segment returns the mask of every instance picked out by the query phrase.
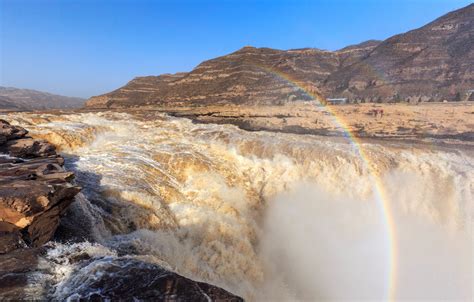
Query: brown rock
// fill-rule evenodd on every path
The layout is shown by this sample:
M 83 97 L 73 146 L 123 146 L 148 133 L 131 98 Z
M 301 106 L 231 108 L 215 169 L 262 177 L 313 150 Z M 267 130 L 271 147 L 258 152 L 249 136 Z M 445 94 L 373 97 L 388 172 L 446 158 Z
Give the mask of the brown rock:
M 25 290 L 28 286 L 32 276 L 38 269 L 38 262 L 40 255 L 45 251 L 41 248 L 26 248 L 24 249 L 18 249 L 6 254 L 0 254 L 0 300 L 5 301 L 17 301 L 26 299 L 30 300 L 34 297 L 25 297 Z M 41 299 L 41 297 L 36 296 L 35 299 Z
M 27 158 L 42 157 L 53 155 L 55 155 L 55 147 L 47 142 L 42 140 L 38 140 L 31 138 L 20 138 L 22 139 L 11 140 L 7 142 L 5 147 L 7 153 L 11 156 L 23 158 Z
M 74 177 L 74 173 L 70 172 L 66 172 L 59 164 L 55 163 L 47 163 L 39 166 L 35 171 L 36 175 L 41 178 L 43 179 L 56 180 L 71 181 Z
M 6 142 L 0 149 L 17 158 L 3 158 L 0 164 L 0 253 L 6 253 L 26 244 L 30 246 L 40 246 L 52 238 L 61 217 L 80 189 L 69 182 L 75 177 L 73 173 L 65 171 L 63 167 L 64 160 L 56 154 L 54 147 L 45 141 L 37 140 L 25 136 L 27 131 L 21 127 L 11 126 L 8 122 L 0 120 L 1 137 L 5 138 Z M 24 161 L 20 158 L 31 158 Z
M 17 180 L 0 185 L 0 219 L 13 225 L 22 230 L 23 240 L 33 246 L 40 246 L 49 240 L 53 235 L 59 222 L 60 217 L 64 212 L 80 189 L 66 182 L 61 184 L 55 184 L 51 185 L 46 182 L 34 180 Z
M 23 128 L 17 126 L 13 126 L 8 123 L 7 121 L 0 119 L 0 146 L 8 140 L 21 138 L 25 136 L 28 132 L 28 131 Z
M 26 246 L 21 236 L 20 230 L 21 229 L 10 223 L 4 221 L 0 221 L 0 254 L 3 254 L 9 252 L 18 248 Z

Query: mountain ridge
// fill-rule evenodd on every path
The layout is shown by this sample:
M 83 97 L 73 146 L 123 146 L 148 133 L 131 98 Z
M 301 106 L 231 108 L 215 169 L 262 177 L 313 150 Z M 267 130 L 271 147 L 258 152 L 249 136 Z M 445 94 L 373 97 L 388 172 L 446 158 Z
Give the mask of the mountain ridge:
M 0 86 L 0 108 L 10 110 L 32 110 L 55 109 L 68 109 L 79 108 L 83 106 L 86 100 L 82 98 L 64 96 L 36 90 Z
M 334 51 L 307 48 L 284 50 L 246 46 L 232 53 L 202 62 L 189 72 L 169 75 L 138 77 L 112 92 L 90 98 L 85 106 L 96 108 L 147 106 L 194 106 L 215 104 L 277 105 L 294 101 L 310 101 L 315 96 L 321 100 L 328 98 L 346 98 L 351 102 L 376 102 L 459 101 L 467 98 L 466 92 L 474 87 L 474 3 L 466 7 L 449 13 L 417 29 L 393 36 L 383 41 L 370 40 Z

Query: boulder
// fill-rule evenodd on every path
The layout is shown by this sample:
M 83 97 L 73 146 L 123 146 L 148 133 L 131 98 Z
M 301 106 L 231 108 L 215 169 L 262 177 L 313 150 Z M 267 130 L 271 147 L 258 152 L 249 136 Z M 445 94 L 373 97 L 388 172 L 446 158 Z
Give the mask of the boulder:
M 128 257 L 93 257 L 84 251 L 79 254 L 72 252 L 64 263 L 68 263 L 71 274 L 58 273 L 57 266 L 64 259 L 48 256 L 48 251 L 51 247 L 47 245 L 40 248 L 32 248 L 18 249 L 7 254 L 0 254 L 0 300 L 28 301 L 32 300 L 57 301 L 160 301 L 208 301 L 239 302 L 244 301 L 242 298 L 214 285 L 189 279 L 159 265 Z M 51 290 L 60 287 L 59 291 Z
M 15 126 L 10 125 L 7 121 L 0 119 L 0 144 L 4 143 L 8 140 L 21 138 L 25 136 L 28 132 L 27 130 L 21 127 Z
M 79 270 L 74 272 L 69 279 L 64 281 L 63 288 L 74 289 L 60 298 L 65 300 L 80 301 L 113 301 L 117 300 L 136 301 L 215 301 L 238 302 L 245 301 L 241 298 L 221 288 L 202 282 L 195 281 L 168 270 L 158 265 L 127 257 L 115 259 L 101 258 L 81 261 Z
M 15 180 L 0 185 L 0 216 L 2 221 L 15 226 L 21 231 L 23 241 L 27 244 L 33 246 L 40 246 L 48 241 L 53 235 L 59 223 L 59 220 L 80 189 L 69 183 L 48 184 L 48 182 L 37 180 Z
M 11 140 L 6 142 L 4 149 L 7 153 L 9 155 L 14 157 L 27 158 L 43 157 L 52 155 L 56 154 L 54 146 L 47 142 L 43 140 L 39 140 L 28 137 L 23 137 L 23 138 Z

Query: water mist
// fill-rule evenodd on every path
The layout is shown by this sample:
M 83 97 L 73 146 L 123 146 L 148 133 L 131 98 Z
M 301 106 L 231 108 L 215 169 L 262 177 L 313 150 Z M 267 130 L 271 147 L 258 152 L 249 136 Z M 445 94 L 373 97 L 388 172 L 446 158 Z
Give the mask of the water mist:
M 313 185 L 304 184 L 291 191 L 279 195 L 271 202 L 265 216 L 264 230 L 261 242 L 261 257 L 265 263 L 266 283 L 261 299 L 289 299 L 319 301 L 348 300 L 387 300 L 390 286 L 394 286 L 394 300 L 434 300 L 467 301 L 472 297 L 472 235 L 469 227 L 455 228 L 433 222 L 428 215 L 408 211 L 400 206 L 401 201 L 397 195 L 391 195 L 391 214 L 395 220 L 396 236 L 388 239 L 389 233 L 376 199 L 356 200 L 346 196 L 335 196 Z M 392 260 L 396 270 L 391 271 Z M 395 253 L 394 259 L 390 258 L 390 253 Z

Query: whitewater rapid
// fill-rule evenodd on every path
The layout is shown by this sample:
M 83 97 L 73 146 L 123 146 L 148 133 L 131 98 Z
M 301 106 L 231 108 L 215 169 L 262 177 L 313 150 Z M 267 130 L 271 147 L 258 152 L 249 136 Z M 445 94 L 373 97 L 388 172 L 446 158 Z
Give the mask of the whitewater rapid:
M 3 117 L 26 128 L 35 136 L 44 138 L 55 144 L 66 158 L 66 167 L 76 173 L 76 180 L 83 188 L 60 227 L 64 234 L 48 253 L 54 272 L 48 281 L 56 299 L 72 298 L 75 286 L 83 284 L 112 259 L 128 257 L 162 265 L 187 277 L 222 287 L 251 301 L 274 299 L 286 300 L 387 299 L 387 290 L 393 281 L 395 299 L 433 299 L 471 300 L 473 286 L 472 221 L 474 189 L 474 150 L 375 142 L 362 143 L 360 147 L 370 159 L 370 163 L 361 158 L 356 146 L 346 139 L 263 132 L 247 132 L 230 125 L 205 125 L 156 113 L 136 115 L 114 112 L 63 114 L 16 113 Z M 375 190 L 374 176 L 383 189 L 394 221 L 394 232 L 388 231 Z M 72 256 L 85 251 L 96 261 L 84 267 L 72 260 Z

